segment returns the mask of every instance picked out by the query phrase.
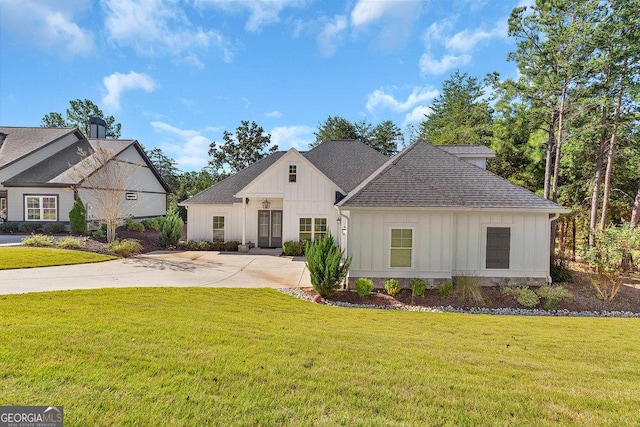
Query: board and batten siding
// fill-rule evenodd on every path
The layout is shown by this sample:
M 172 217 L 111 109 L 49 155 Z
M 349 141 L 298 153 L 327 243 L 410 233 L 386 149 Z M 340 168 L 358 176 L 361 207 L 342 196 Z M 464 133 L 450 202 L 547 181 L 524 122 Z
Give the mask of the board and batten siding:
M 8 201 L 7 208 L 7 221 L 26 221 L 25 204 L 25 195 L 46 196 L 57 196 L 58 203 L 57 207 L 58 215 L 58 221 L 69 221 L 68 215 L 74 203 L 74 195 L 72 190 L 66 188 L 50 187 L 7 187 L 7 197 Z
M 430 279 L 447 279 L 457 276 L 468 276 L 492 278 L 533 278 L 546 279 L 548 274 L 549 252 L 549 222 L 547 213 L 535 214 L 514 213 L 510 214 L 486 214 L 439 211 L 377 211 L 353 210 L 349 213 L 348 253 L 352 258 L 350 277 L 393 278 L 407 278 L 420 277 Z M 511 229 L 509 269 L 486 269 L 486 233 L 487 227 L 507 227 Z M 390 266 L 391 228 L 409 228 L 413 230 L 412 267 L 394 268 Z

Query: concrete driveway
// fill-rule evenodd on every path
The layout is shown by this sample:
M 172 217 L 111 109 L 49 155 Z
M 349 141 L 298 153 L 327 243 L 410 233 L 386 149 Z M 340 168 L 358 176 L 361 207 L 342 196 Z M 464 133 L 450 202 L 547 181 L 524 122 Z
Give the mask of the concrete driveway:
M 129 258 L 99 263 L 12 270 L 0 270 L 0 294 L 12 294 L 61 290 L 130 287 L 157 287 L 161 286 L 184 287 L 229 287 L 250 288 L 273 287 L 302 287 L 311 286 L 308 272 L 303 257 L 287 257 L 265 254 L 246 254 L 218 252 L 186 252 L 156 252 Z

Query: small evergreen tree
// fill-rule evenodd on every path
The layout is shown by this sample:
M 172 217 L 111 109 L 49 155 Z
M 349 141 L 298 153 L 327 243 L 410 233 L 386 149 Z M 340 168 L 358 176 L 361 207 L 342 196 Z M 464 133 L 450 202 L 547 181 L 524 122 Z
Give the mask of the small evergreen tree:
M 332 235 L 328 234 L 320 239 L 307 243 L 305 250 L 306 260 L 306 264 L 310 274 L 311 283 L 320 296 L 324 298 L 334 295 L 340 284 L 345 278 L 351 263 L 351 257 L 347 258 L 343 264 L 342 260 L 344 252 L 338 248 Z
M 87 231 L 87 227 L 86 208 L 79 195 L 75 200 L 72 208 L 69 213 L 70 229 L 72 233 L 79 234 L 83 234 Z
M 165 247 L 176 246 L 182 236 L 183 224 L 184 226 L 183 220 L 179 217 L 174 209 L 170 209 L 167 214 L 166 218 L 161 222 L 160 226 L 159 241 L 161 245 Z

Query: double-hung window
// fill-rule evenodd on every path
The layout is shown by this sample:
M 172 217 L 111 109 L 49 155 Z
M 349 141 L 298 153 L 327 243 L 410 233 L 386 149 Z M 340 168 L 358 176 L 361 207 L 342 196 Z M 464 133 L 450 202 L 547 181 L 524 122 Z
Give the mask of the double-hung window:
M 327 219 L 325 218 L 315 218 L 314 225 L 314 240 L 318 240 L 325 236 L 327 233 Z
M 312 240 L 312 218 L 299 218 L 299 241 L 308 241 Z
M 390 261 L 390 267 L 412 267 L 413 236 L 413 229 L 405 228 L 395 228 L 391 230 Z
M 213 241 L 224 241 L 224 216 L 213 216 Z
M 313 218 L 309 217 L 305 218 L 303 217 L 299 219 L 299 240 L 304 241 L 321 239 L 323 237 L 327 234 L 327 218 Z
M 58 217 L 57 204 L 57 196 L 43 196 L 29 195 L 25 197 L 25 221 L 57 221 Z
M 289 169 L 288 180 L 290 182 L 296 182 L 297 180 L 297 166 L 295 165 L 289 165 Z

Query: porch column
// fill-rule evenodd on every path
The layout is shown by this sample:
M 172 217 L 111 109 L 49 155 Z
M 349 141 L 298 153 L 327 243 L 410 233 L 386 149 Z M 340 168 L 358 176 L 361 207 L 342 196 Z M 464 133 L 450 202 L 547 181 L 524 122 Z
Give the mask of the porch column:
M 246 201 L 247 200 L 244 196 L 242 199 L 243 208 L 243 212 L 242 233 L 242 245 L 246 245 L 246 210 L 247 206 Z

